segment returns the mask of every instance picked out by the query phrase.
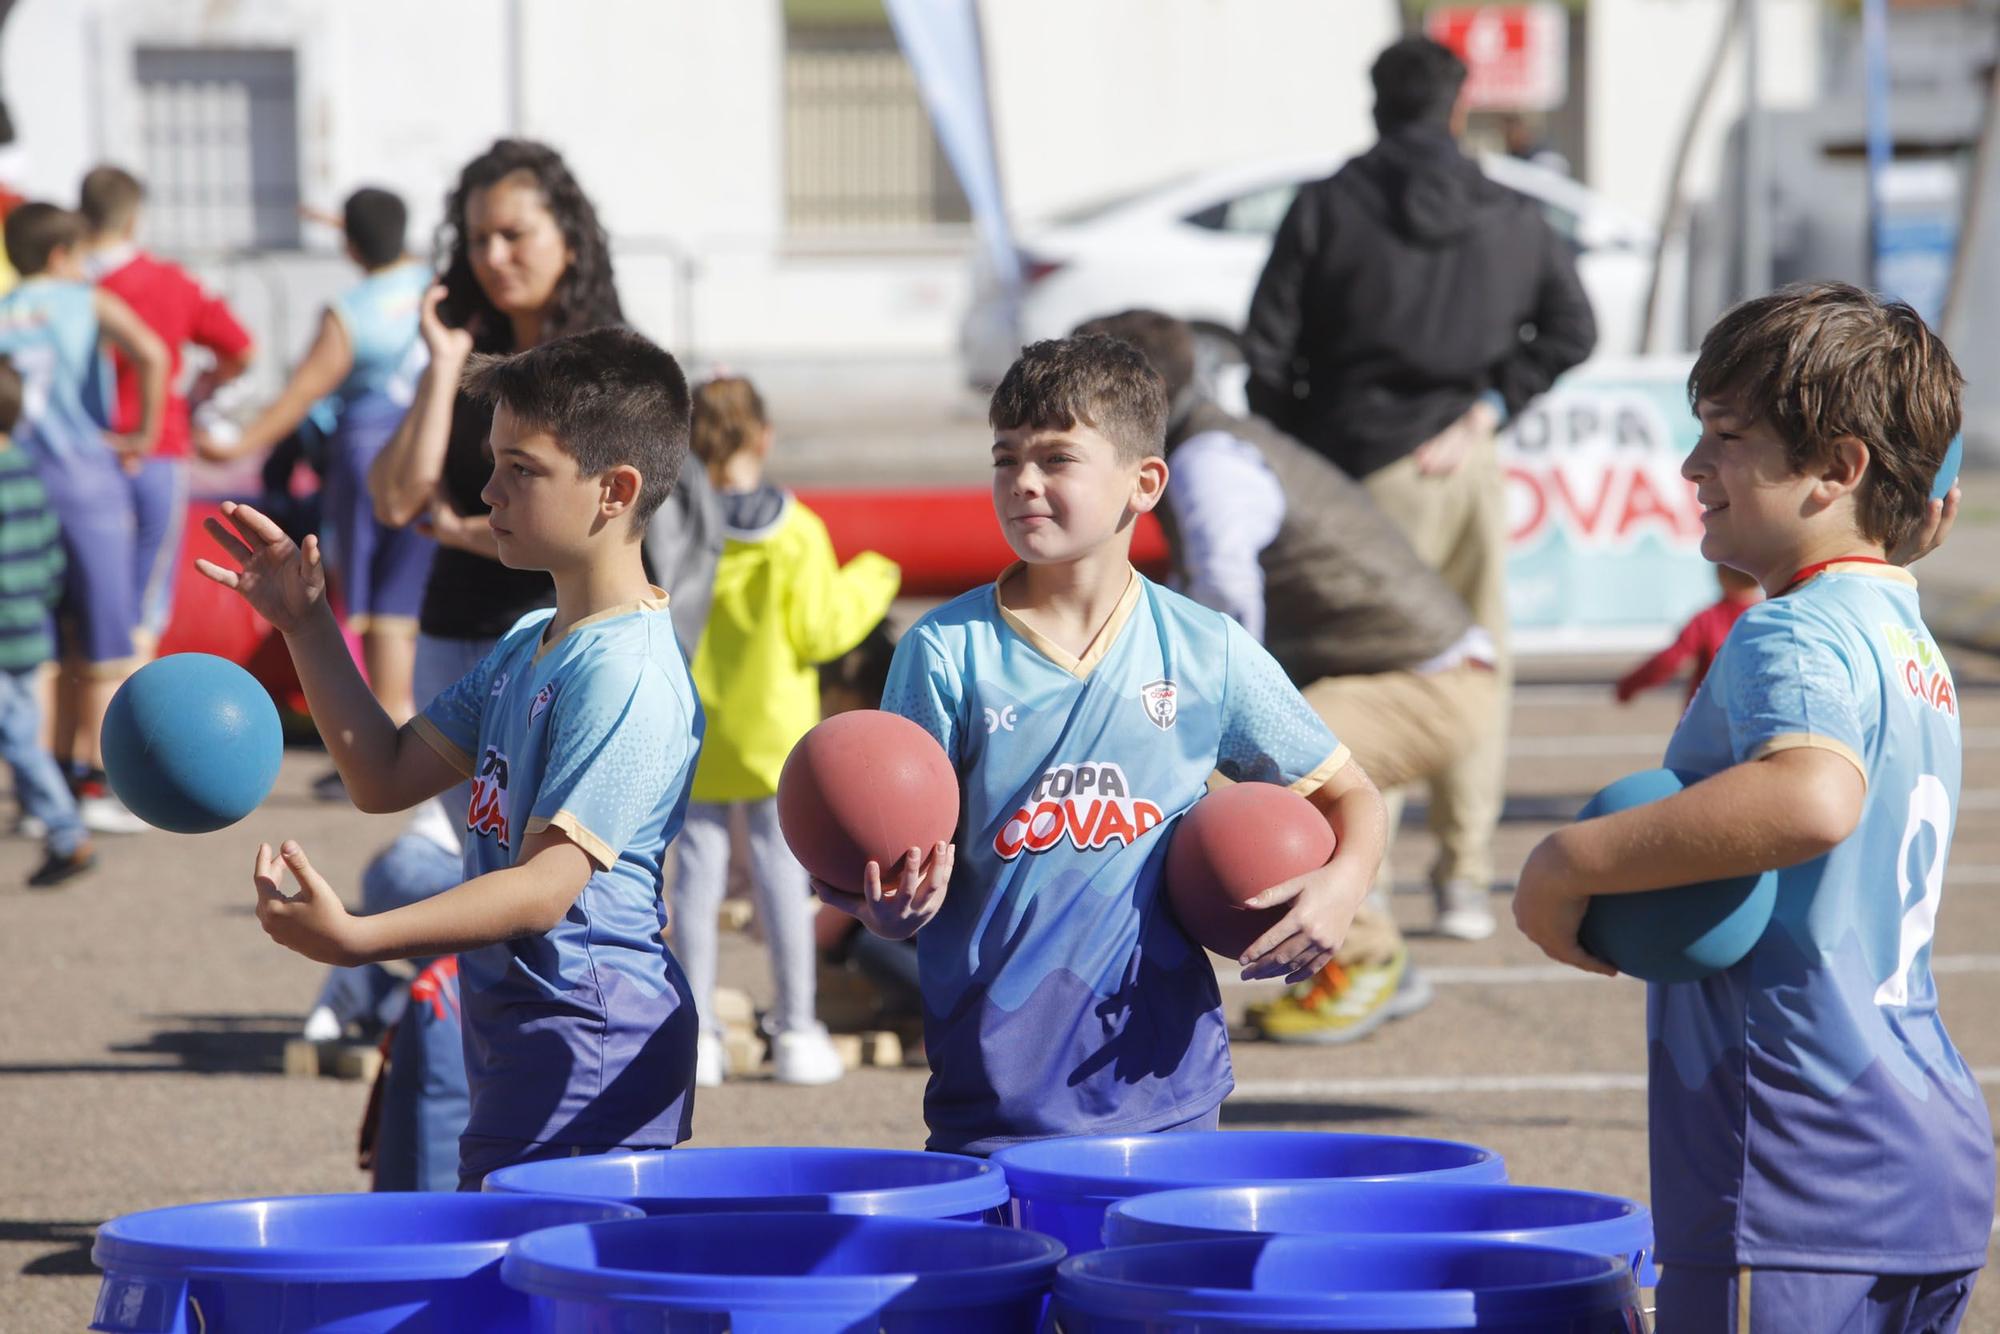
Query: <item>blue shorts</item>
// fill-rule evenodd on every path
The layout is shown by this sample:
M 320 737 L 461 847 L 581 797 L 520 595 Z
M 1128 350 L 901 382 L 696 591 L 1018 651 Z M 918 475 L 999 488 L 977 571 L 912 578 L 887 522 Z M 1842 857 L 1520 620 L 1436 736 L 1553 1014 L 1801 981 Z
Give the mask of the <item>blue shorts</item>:
M 1969 1305 L 1977 1270 L 1937 1275 L 1884 1275 L 1755 1267 L 1736 1269 L 1665 1265 L 1656 1292 L 1656 1334 L 1922 1334 L 1949 1334 L 1958 1329 Z
M 138 623 L 137 556 L 137 525 L 128 478 L 107 450 L 99 457 L 69 458 L 39 467 L 51 510 L 59 524 L 67 565 L 56 613 L 64 657 L 82 660 L 96 675 L 122 674 L 135 655 L 133 632 Z
M 505 1167 L 531 1162 L 599 1155 L 609 1153 L 669 1151 L 670 1145 L 616 1145 L 588 1146 L 507 1139 L 469 1134 L 463 1134 L 459 1141 L 459 1191 L 466 1192 L 481 1190 L 486 1176 Z
M 413 528 L 391 528 L 377 521 L 368 488 L 368 470 L 403 418 L 406 408 L 384 395 L 367 395 L 343 408 L 327 457 L 322 492 L 321 540 L 352 629 L 362 633 L 401 622 L 414 635 L 436 543 Z
M 136 525 L 135 576 L 139 630 L 157 644 L 169 624 L 182 551 L 188 503 L 188 464 L 180 458 L 148 458 L 136 474 L 123 474 L 131 495 Z

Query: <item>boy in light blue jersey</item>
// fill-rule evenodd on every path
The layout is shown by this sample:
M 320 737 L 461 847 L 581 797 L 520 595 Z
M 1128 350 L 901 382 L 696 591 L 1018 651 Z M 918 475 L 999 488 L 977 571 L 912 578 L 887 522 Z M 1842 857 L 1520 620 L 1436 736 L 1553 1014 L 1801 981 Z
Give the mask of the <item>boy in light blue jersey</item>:
M 488 1172 L 515 1163 L 624 1148 L 670 1148 L 689 1134 L 696 1023 L 683 974 L 661 940 L 660 859 L 680 826 L 704 723 L 661 591 L 647 584 L 639 548 L 647 517 L 672 490 L 688 441 L 689 392 L 674 358 L 630 331 L 607 328 L 554 340 L 509 358 L 477 358 L 465 382 L 474 397 L 494 405 L 493 475 L 483 492 L 504 564 L 551 571 L 558 606 L 527 615 L 475 669 L 399 729 L 370 695 L 327 608 L 316 538 L 298 548 L 264 516 L 245 506 L 224 507 L 233 530 L 210 524 L 240 569 L 200 562 L 205 575 L 237 590 L 285 634 L 314 715 L 355 805 L 371 813 L 406 809 L 469 777 L 473 794 L 463 836 L 466 883 L 420 902 L 371 916 L 350 916 L 295 842 L 257 850 L 258 918 L 275 940 L 318 961 L 339 965 L 458 953 L 471 1112 L 460 1155 L 460 1187 L 476 1190 Z M 300 886 L 290 899 L 278 891 L 281 861 Z
M 1553 957 L 1595 971 L 1611 971 L 1582 950 L 1576 933 L 1590 894 L 1640 891 L 1778 868 L 1778 897 L 1770 927 L 1742 962 L 1704 981 L 1649 986 L 1650 1132 L 1662 1334 L 1950 1331 L 1960 1324 L 1995 1216 L 1993 1131 L 1979 1084 L 1943 1028 L 1930 963 L 1960 785 L 1961 727 L 1953 678 L 1921 618 L 1914 580 L 1899 567 L 1936 543 L 1946 519 L 1931 482 L 1960 421 L 1961 377 L 1948 352 L 1911 309 L 1841 284 L 1792 287 L 1730 310 L 1708 334 L 1688 384 L 1704 433 L 1683 468 L 1703 506 L 1703 555 L 1754 576 L 1770 597 L 1739 618 L 1669 744 L 1664 763 L 1702 777 L 1672 798 L 1559 830 L 1530 855 L 1514 899 L 1521 928 Z
M 1233 1082 L 1214 968 L 1169 912 L 1161 883 L 1171 823 L 1204 794 L 1210 774 L 1290 785 L 1320 808 L 1339 841 L 1330 864 L 1265 891 L 1260 903 L 1293 906 L 1240 960 L 1246 977 L 1308 977 L 1328 962 L 1377 870 L 1385 836 L 1380 796 L 1269 655 L 1231 619 L 1142 578 L 1128 561 L 1133 524 L 1164 496 L 1166 389 L 1141 354 L 1119 339 L 1085 336 L 1028 346 L 992 398 L 994 508 L 1019 562 L 993 585 L 962 596 L 922 618 L 900 641 L 882 705 L 921 724 L 944 746 L 960 777 L 962 807 L 955 842 L 909 851 L 889 873 L 869 862 L 859 896 L 816 882 L 819 896 L 890 939 L 917 934 L 931 1080 L 924 1101 L 931 1149 L 983 1154 L 1023 1140 L 1082 1133 L 1210 1128 Z

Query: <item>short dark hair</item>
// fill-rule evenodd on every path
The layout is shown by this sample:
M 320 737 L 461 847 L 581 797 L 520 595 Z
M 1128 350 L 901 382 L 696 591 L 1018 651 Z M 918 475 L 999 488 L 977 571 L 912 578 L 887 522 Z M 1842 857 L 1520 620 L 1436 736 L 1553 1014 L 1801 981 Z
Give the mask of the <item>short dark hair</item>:
M 509 356 L 475 355 L 468 365 L 461 386 L 473 400 L 505 408 L 525 424 L 549 432 L 576 461 L 582 476 L 597 476 L 620 464 L 637 468 L 644 482 L 632 516 L 636 536 L 676 485 L 688 448 L 691 397 L 683 372 L 671 354 L 630 329 L 608 326 L 561 337 Z
M 994 392 L 989 407 L 989 424 L 995 429 L 1069 430 L 1081 422 L 1111 441 L 1121 462 L 1128 463 L 1163 454 L 1169 403 L 1164 383 L 1140 351 L 1122 339 L 1094 334 L 1035 342 L 1025 347 Z
M 390 191 L 374 187 L 362 187 L 349 195 L 343 204 L 343 229 L 347 241 L 362 264 L 371 269 L 381 268 L 396 261 L 405 251 L 407 208 L 402 198 Z
M 43 273 L 56 249 L 78 245 L 85 237 L 85 223 L 80 215 L 47 202 L 31 201 L 16 206 L 7 214 L 4 225 L 4 245 L 9 262 L 18 273 L 25 277 Z
M 0 355 L 0 435 L 10 435 L 18 424 L 22 412 L 24 391 L 21 377 L 11 361 Z
M 1196 348 L 1193 330 L 1186 322 L 1156 310 L 1137 308 L 1092 319 L 1072 330 L 1075 335 L 1102 335 L 1122 340 L 1139 350 L 1162 380 L 1171 406 L 1192 386 L 1195 376 Z
M 1375 96 L 1373 113 L 1378 132 L 1385 133 L 1415 123 L 1448 124 L 1467 74 L 1467 66 L 1451 49 L 1428 37 L 1412 36 L 1397 40 L 1378 55 L 1370 70 Z
M 1709 329 L 1687 382 L 1691 405 L 1706 399 L 1777 434 L 1793 472 L 1804 473 L 1829 459 L 1834 439 L 1850 435 L 1866 444 L 1871 459 L 1857 502 L 1862 534 L 1891 548 L 1901 542 L 1927 512 L 1931 486 L 1951 441 L 1961 428 L 1963 377 L 1946 347 L 1908 303 L 1885 300 L 1847 283 L 1796 284 L 1734 306 Z
M 136 214 L 145 197 L 144 186 L 135 175 L 115 165 L 105 164 L 91 169 L 83 178 L 80 190 L 79 209 L 91 233 L 100 234 L 126 226 Z

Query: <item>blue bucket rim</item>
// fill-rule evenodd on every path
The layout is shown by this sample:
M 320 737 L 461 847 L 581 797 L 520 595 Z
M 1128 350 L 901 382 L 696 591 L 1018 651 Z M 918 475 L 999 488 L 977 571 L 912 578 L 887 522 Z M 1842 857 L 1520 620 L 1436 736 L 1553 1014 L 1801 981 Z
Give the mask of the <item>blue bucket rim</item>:
M 1177 1242 L 1091 1251 L 1067 1258 L 1058 1267 L 1052 1302 L 1098 1315 L 1128 1318 L 1168 1318 L 1202 1314 L 1263 1320 L 1282 1318 L 1367 1320 L 1373 1328 L 1418 1330 L 1474 1328 L 1479 1320 L 1530 1319 L 1556 1314 L 1577 1314 L 1586 1303 L 1601 1309 L 1637 1305 L 1640 1290 L 1628 1265 L 1616 1259 L 1517 1243 L 1397 1236 L 1377 1238 L 1291 1235 Z M 1346 1292 L 1259 1293 L 1227 1287 L 1170 1287 L 1107 1276 L 1091 1271 L 1125 1262 L 1141 1253 L 1194 1262 L 1225 1249 L 1259 1250 L 1272 1245 L 1378 1255 L 1455 1249 L 1477 1252 L 1510 1251 L 1574 1263 L 1577 1277 L 1472 1289 L 1386 1290 Z M 1552 1312 L 1552 1303 L 1569 1309 Z
M 1402 1144 L 1423 1144 L 1467 1151 L 1475 1157 L 1463 1165 L 1420 1172 L 1353 1177 L 1299 1177 L 1286 1180 L 1399 1181 L 1505 1181 L 1504 1159 L 1496 1150 L 1468 1142 L 1412 1136 L 1355 1134 L 1344 1132 L 1264 1130 L 1215 1130 L 1178 1133 L 1167 1138 L 1154 1134 L 1110 1134 L 1041 1139 L 996 1150 L 991 1160 L 1003 1168 L 1015 1195 L 1054 1199 L 1120 1198 L 1181 1187 L 1272 1184 L 1268 1175 L 1191 1182 L 1181 1179 L 1132 1175 L 1088 1175 L 1072 1171 L 1060 1171 L 1035 1163 L 1036 1158 L 1065 1146 L 1084 1144 L 1120 1144 L 1143 1151 L 1148 1146 L 1167 1143 L 1179 1149 L 1203 1136 L 1295 1143 L 1306 1141 L 1324 1142 L 1334 1138 Z
M 904 1310 L 1008 1300 L 1048 1285 L 1068 1249 L 1058 1240 L 1041 1233 L 974 1222 L 881 1215 L 734 1212 L 722 1214 L 677 1214 L 611 1222 L 573 1224 L 542 1230 L 516 1240 L 501 1266 L 501 1278 L 508 1286 L 535 1296 L 597 1302 L 654 1304 L 664 1297 L 740 1310 L 794 1310 L 805 1299 L 839 1308 L 862 1308 L 896 1299 Z M 790 1226 L 826 1227 L 836 1219 L 843 1227 L 918 1234 L 910 1240 L 920 1245 L 923 1233 L 962 1228 L 1024 1247 L 1020 1258 L 970 1270 L 924 1274 L 905 1272 L 864 1275 L 711 1275 L 684 1271 L 612 1269 L 545 1255 L 583 1245 L 590 1234 L 608 1229 L 645 1230 L 662 1233 L 661 1253 L 670 1254 L 674 1233 L 734 1226 L 762 1231 Z
M 254 1277 L 269 1281 L 374 1282 L 464 1277 L 504 1257 L 514 1237 L 431 1243 L 305 1248 L 190 1244 L 134 1234 L 171 1217 L 272 1205 L 292 1207 L 340 1202 L 338 1208 L 366 1209 L 497 1211 L 504 1205 L 544 1204 L 572 1212 L 564 1222 L 536 1226 L 590 1225 L 575 1214 L 602 1210 L 600 1223 L 644 1218 L 638 1209 L 617 1202 L 558 1195 L 487 1195 L 455 1192 L 378 1194 L 354 1192 L 205 1201 L 120 1215 L 99 1226 L 91 1257 L 102 1271 L 138 1277 Z
M 487 1192 L 578 1196 L 593 1199 L 615 1199 L 645 1208 L 648 1201 L 674 1202 L 676 1213 L 702 1213 L 701 1205 L 712 1204 L 715 1212 L 751 1212 L 741 1207 L 752 1200 L 769 1200 L 771 1205 L 754 1212 L 818 1212 L 838 1214 L 915 1216 L 896 1206 L 920 1205 L 926 1216 L 944 1217 L 976 1214 L 1005 1205 L 1012 1196 L 1005 1172 L 991 1162 L 970 1156 L 888 1148 L 824 1146 L 713 1146 L 700 1148 L 677 1148 L 670 1153 L 646 1152 L 594 1156 L 514 1165 L 488 1175 L 484 1188 Z M 968 1165 L 964 1176 L 956 1180 L 878 1189 L 765 1196 L 741 1195 L 592 1194 L 575 1188 L 519 1190 L 512 1184 L 587 1163 L 602 1164 L 606 1172 L 629 1164 L 660 1164 L 669 1171 L 673 1162 L 709 1155 L 749 1159 L 767 1153 L 828 1160 L 864 1155 L 935 1165 L 944 1160 L 951 1166 Z M 807 1201 L 829 1200 L 833 1206 L 822 1210 L 807 1209 Z
M 1607 1193 L 1556 1187 L 1499 1183 L 1392 1178 L 1383 1180 L 1349 1179 L 1311 1179 L 1243 1185 L 1203 1185 L 1149 1193 L 1116 1201 L 1106 1211 L 1103 1238 L 1107 1246 L 1157 1244 L 1169 1241 L 1279 1235 L 1316 1236 L 1415 1236 L 1469 1240 L 1523 1241 L 1533 1237 L 1536 1245 L 1555 1246 L 1544 1238 L 1556 1232 L 1602 1248 L 1606 1254 L 1649 1252 L 1654 1240 L 1650 1209 L 1637 1201 Z M 1364 1228 L 1346 1232 L 1336 1227 L 1285 1232 L 1255 1228 L 1209 1227 L 1146 1216 L 1164 1209 L 1252 1190 L 1278 1194 L 1339 1199 L 1374 1191 L 1394 1191 L 1408 1189 L 1472 1198 L 1550 1196 L 1589 1200 L 1617 1210 L 1605 1218 L 1542 1227 L 1406 1232 L 1370 1234 Z

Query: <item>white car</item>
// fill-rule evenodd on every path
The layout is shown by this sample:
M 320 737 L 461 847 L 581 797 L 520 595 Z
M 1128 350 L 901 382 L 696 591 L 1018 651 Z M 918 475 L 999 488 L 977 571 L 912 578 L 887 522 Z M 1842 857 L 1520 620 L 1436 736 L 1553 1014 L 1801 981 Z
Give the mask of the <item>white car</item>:
M 1278 226 L 1301 185 L 1331 175 L 1339 160 L 1306 157 L 1203 172 L 1063 215 L 1019 235 L 1025 282 L 1016 319 L 981 250 L 974 253 L 973 299 L 961 325 L 960 348 L 968 383 L 984 387 L 997 383 L 1024 343 L 1063 335 L 1087 319 L 1135 307 L 1158 309 L 1190 322 L 1202 338 L 1203 370 L 1226 400 L 1236 398 L 1241 376 L 1237 339 Z M 1489 154 L 1479 160 L 1487 176 L 1537 201 L 1553 227 L 1576 247 L 1579 274 L 1598 321 L 1597 355 L 1629 355 L 1640 351 L 1640 327 L 1653 264 L 1655 229 L 1558 172 L 1510 157 Z M 1679 347 L 1681 285 L 1668 284 L 1655 319 L 1663 348 Z

